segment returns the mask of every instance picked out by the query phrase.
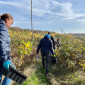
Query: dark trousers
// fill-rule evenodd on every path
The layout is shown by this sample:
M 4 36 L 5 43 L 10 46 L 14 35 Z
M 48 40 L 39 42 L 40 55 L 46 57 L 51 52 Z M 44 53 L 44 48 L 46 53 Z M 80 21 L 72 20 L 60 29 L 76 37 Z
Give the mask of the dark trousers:
M 49 69 L 49 52 L 47 53 L 43 52 L 41 53 L 42 55 L 42 64 L 44 69 L 45 67 L 45 62 L 46 62 L 46 73 L 48 73 Z M 45 61 L 45 60 L 46 60 L 46 61 Z

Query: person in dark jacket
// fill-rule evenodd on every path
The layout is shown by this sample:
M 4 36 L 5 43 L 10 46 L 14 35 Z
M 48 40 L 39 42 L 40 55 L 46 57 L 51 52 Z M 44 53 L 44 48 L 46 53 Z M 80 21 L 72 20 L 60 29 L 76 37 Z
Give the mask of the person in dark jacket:
M 51 38 L 51 36 L 47 34 L 47 35 L 44 36 L 44 38 L 42 38 L 38 46 L 37 51 L 37 55 L 39 51 L 39 49 L 41 49 L 42 59 L 42 63 L 44 69 L 45 67 L 45 57 L 46 59 L 46 75 L 49 71 L 49 52 L 51 51 L 54 56 L 53 48 L 52 50 L 52 44 L 49 38 L 50 36 Z
M 50 38 L 52 42 L 52 46 L 55 51 L 55 41 L 53 37 L 52 38 L 51 33 L 49 31 L 48 34 L 49 35 L 51 36 Z
M 7 28 L 11 26 L 10 25 L 13 23 L 13 19 L 11 15 L 9 14 L 4 14 L 0 16 L 0 71 L 2 68 L 9 69 L 9 65 L 11 65 L 13 67 L 14 66 L 12 62 L 12 58 L 9 56 L 10 48 L 10 41 L 11 41 L 9 33 Z M 2 84 L 1 83 L 2 79 L 2 75 L 0 72 L 0 83 L 1 85 L 9 85 L 10 84 L 12 80 L 6 77 L 4 79 L 2 83 Z

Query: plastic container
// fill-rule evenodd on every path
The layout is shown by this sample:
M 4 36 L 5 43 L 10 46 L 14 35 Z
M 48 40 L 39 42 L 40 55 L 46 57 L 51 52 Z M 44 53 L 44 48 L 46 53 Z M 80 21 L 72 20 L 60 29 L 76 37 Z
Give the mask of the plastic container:
M 26 76 L 16 69 L 10 66 L 9 69 L 10 70 L 6 70 L 5 68 L 0 69 L 0 73 L 7 77 L 20 84 L 22 84 L 27 77 L 28 76 Z

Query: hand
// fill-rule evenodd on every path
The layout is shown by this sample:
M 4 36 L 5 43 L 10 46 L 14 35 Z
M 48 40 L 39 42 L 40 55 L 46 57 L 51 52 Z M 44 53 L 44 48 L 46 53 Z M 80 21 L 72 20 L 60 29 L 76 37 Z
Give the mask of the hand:
M 39 55 L 37 53 L 36 57 L 36 60 L 39 60 Z
M 11 62 L 7 61 L 3 63 L 3 67 L 6 69 L 9 69 L 9 65 L 11 65 Z
M 55 54 L 52 56 L 56 57 Z

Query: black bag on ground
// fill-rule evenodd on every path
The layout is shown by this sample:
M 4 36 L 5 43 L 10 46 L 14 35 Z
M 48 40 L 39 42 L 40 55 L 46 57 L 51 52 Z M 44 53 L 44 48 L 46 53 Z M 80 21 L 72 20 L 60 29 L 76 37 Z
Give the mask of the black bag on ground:
M 57 57 L 51 56 L 51 60 L 52 64 L 53 65 L 57 64 Z
M 8 70 L 4 68 L 0 69 L 0 73 L 7 77 L 11 79 L 17 83 L 22 84 L 27 77 L 28 76 L 26 76 L 16 69 L 10 66 L 9 69 L 10 70 Z

